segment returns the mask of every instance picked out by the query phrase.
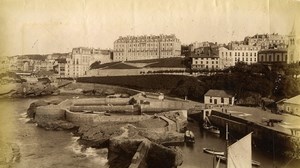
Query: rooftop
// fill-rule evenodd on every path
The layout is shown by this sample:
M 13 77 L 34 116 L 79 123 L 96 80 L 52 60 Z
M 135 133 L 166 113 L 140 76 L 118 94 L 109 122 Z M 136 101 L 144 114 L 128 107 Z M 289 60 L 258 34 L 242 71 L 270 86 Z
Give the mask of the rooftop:
M 209 91 L 205 93 L 205 96 L 221 97 L 234 97 L 234 93 L 232 91 L 226 90 L 216 90 L 210 89 Z
M 284 103 L 296 104 L 300 105 L 300 95 L 298 95 L 296 96 L 291 98 L 284 101 Z

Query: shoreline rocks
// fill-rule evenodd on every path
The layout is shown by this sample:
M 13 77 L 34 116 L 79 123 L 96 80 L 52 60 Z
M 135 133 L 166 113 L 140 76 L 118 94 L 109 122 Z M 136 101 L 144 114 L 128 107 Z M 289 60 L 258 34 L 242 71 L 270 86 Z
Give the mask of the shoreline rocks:
M 0 167 L 7 168 L 13 167 L 13 165 L 14 163 L 19 161 L 21 156 L 20 151 L 20 149 L 18 145 L 14 143 L 9 143 L 1 141 L 0 142 Z

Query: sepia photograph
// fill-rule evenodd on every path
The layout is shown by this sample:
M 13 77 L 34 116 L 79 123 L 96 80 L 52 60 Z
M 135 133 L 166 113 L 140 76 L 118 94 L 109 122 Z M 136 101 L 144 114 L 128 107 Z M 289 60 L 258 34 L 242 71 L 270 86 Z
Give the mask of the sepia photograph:
M 0 168 L 300 168 L 300 0 L 0 0 Z

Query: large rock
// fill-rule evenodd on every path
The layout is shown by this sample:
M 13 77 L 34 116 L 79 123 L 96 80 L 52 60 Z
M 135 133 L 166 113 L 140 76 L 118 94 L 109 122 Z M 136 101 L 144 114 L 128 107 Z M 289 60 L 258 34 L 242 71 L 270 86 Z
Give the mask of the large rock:
M 110 138 L 116 137 L 122 135 L 122 133 L 125 131 L 120 128 L 126 125 L 123 123 L 101 123 L 103 124 L 93 125 L 83 125 L 78 129 L 78 133 L 80 136 L 80 138 L 79 143 L 80 143 L 88 147 L 92 147 L 99 148 L 108 147 L 108 143 Z
M 49 102 L 47 102 L 42 100 L 38 100 L 38 101 L 31 103 L 27 111 L 27 116 L 30 118 L 35 118 L 36 109 L 37 107 L 49 105 Z
M 150 146 L 144 156 L 140 156 L 139 155 L 140 159 L 145 159 L 146 162 L 139 166 L 142 168 L 146 167 L 151 168 L 155 168 L 159 167 L 170 168 L 176 167 L 181 165 L 183 163 L 181 150 L 177 148 L 169 148 L 159 144 L 151 142 L 146 139 L 126 139 L 114 138 L 109 141 L 108 156 L 108 162 L 110 167 L 126 168 L 130 166 L 132 162 L 134 156 L 139 146 L 143 141 L 147 141 L 150 145 Z
M 132 158 L 136 152 L 138 148 L 138 147 L 142 141 L 143 140 L 134 140 L 124 139 L 114 138 L 110 140 L 108 150 L 108 163 L 110 167 L 115 168 L 128 168 L 131 163 Z

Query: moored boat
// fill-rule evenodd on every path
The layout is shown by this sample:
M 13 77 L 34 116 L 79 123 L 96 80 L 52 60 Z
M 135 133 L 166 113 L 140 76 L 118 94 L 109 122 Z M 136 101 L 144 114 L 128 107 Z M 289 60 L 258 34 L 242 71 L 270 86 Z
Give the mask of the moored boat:
M 224 156 L 225 154 L 225 152 L 213 150 L 214 149 L 204 148 L 203 147 L 203 152 L 214 155 Z
M 209 125 L 208 122 L 205 121 L 203 124 L 203 128 L 208 131 L 215 134 L 220 134 L 220 132 L 219 128 L 215 127 L 217 126 Z
M 227 158 L 225 156 L 217 155 L 216 154 L 216 159 L 219 160 L 219 158 L 221 162 L 226 163 L 227 162 Z M 253 160 L 252 161 L 252 166 L 259 167 L 261 165 L 260 162 Z
M 185 142 L 192 143 L 196 142 L 195 141 L 195 137 L 192 131 L 188 130 L 185 132 Z

